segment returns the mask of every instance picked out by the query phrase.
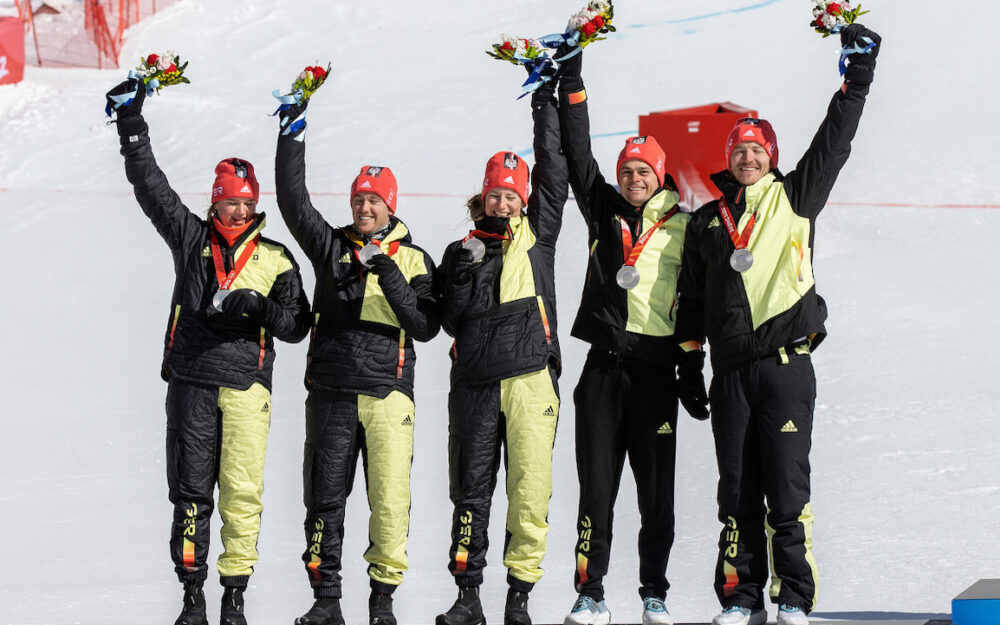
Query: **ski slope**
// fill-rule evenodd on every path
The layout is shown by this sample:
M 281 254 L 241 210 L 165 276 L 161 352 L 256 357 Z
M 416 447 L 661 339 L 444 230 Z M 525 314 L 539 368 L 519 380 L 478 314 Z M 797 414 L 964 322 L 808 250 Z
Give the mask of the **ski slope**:
M 981 1 L 961 10 L 922 0 L 905 3 L 868 0 L 866 23 L 883 35 L 884 47 L 853 153 L 817 226 L 815 267 L 818 287 L 830 306 L 829 338 L 814 358 L 819 386 L 812 457 L 815 552 L 821 578 L 816 615 L 826 618 L 915 618 L 949 614 L 951 598 L 980 577 L 1000 577 L 1000 412 L 997 385 L 1000 356 L 993 326 L 1000 300 L 996 241 L 1000 218 L 994 158 L 1000 135 L 993 111 L 1000 84 L 991 63 L 1000 53 L 993 26 L 1000 9 Z M 3 423 L 0 444 L 0 624 L 137 624 L 174 622 L 181 596 L 166 549 L 170 516 L 164 468 L 165 385 L 157 376 L 173 275 L 169 251 L 139 209 L 124 175 L 116 132 L 104 123 L 103 95 L 127 70 L 28 69 L 23 84 L 0 87 L 0 248 L 6 258 L 0 324 Z M 463 199 L 477 191 L 486 159 L 497 150 L 530 151 L 531 131 L 528 102 L 515 102 L 524 73 L 482 53 L 502 33 L 531 37 L 560 30 L 583 0 L 507 3 L 298 0 L 294 2 L 181 0 L 130 30 L 120 62 L 125 69 L 150 52 L 173 49 L 189 62 L 191 85 L 168 89 L 145 104 L 154 151 L 173 186 L 193 211 L 207 209 L 214 163 L 235 154 L 255 163 L 270 235 L 298 250 L 280 219 L 274 199 L 273 160 L 276 132 L 271 89 L 285 88 L 303 65 L 333 60 L 334 76 L 308 107 L 307 160 L 312 199 L 333 224 L 350 222 L 347 190 L 361 163 L 389 164 L 400 182 L 399 216 L 434 258 L 469 228 Z M 835 43 L 808 30 L 808 0 L 620 0 L 616 6 L 617 34 L 588 48 L 584 63 L 597 159 L 608 173 L 640 113 L 728 100 L 758 109 L 776 127 L 785 171 L 800 157 L 838 86 Z M 246 596 L 249 623 L 290 623 L 312 603 L 300 557 L 304 545 L 301 488 L 305 344 L 278 346 L 259 563 Z M 447 485 L 447 336 L 418 347 L 410 570 L 394 601 L 401 624 L 428 624 L 454 600 L 455 588 L 446 568 L 450 514 Z M 536 623 L 560 622 L 575 598 L 572 582 L 576 495 L 572 393 L 587 347 L 568 335 L 583 281 L 587 233 L 571 201 L 559 243 L 557 277 L 565 365 L 560 387 L 565 400 L 556 442 L 546 575 L 532 594 L 530 609 Z M 683 417 L 678 430 L 677 535 L 669 569 L 669 609 L 678 622 L 708 621 L 719 609 L 711 586 L 718 534 L 714 497 L 717 474 L 709 425 Z M 607 602 L 616 623 L 638 620 L 635 491 L 627 474 L 619 497 Z M 344 615 L 351 624 L 366 620 L 367 505 L 360 477 L 347 507 Z M 501 551 L 506 500 L 500 487 L 492 519 L 492 543 L 483 595 L 488 623 L 501 622 L 505 585 Z M 221 593 L 212 573 L 207 587 L 213 623 Z M 311 293 L 314 280 L 306 263 L 303 276 Z M 212 562 L 219 553 L 216 516 Z

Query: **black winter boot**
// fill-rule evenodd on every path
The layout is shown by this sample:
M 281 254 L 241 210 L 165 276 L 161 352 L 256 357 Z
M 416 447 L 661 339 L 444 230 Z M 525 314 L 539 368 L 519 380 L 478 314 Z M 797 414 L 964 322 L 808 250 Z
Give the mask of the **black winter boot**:
M 244 615 L 244 604 L 243 593 L 246 588 L 238 587 L 226 587 L 222 599 L 221 608 L 220 625 L 248 625 Z
M 436 617 L 436 625 L 486 625 L 479 596 L 479 587 L 459 587 L 459 592 L 456 601 L 447 612 Z
M 397 622 L 392 609 L 392 595 L 379 592 L 373 589 L 371 592 L 369 600 L 369 625 L 396 625 Z
M 174 625 L 208 625 L 205 598 L 203 591 L 203 581 L 192 581 L 184 583 L 183 608 Z
M 295 625 L 345 625 L 340 606 L 340 599 L 336 597 L 321 597 L 316 599 L 313 605 L 307 613 L 295 620 Z
M 504 616 L 504 625 L 533 625 L 527 609 L 528 593 L 510 588 L 507 594 Z

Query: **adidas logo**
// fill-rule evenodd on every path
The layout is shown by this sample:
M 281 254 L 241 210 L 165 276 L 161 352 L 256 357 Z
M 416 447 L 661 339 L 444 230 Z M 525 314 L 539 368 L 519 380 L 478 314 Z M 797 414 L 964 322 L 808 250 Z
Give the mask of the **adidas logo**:
M 792 433 L 799 432 L 797 428 L 791 420 L 790 420 L 779 430 L 783 433 Z
M 641 153 L 641 151 L 638 147 L 634 147 L 628 152 L 631 153 Z
M 351 263 L 351 259 L 350 254 L 351 253 L 347 252 L 339 259 L 338 263 Z
M 743 135 L 745 137 L 752 137 L 754 136 L 754 132 L 752 130 L 748 129 Z
M 267 402 L 266 401 L 263 405 L 261 412 L 267 412 L 270 410 L 269 403 Z
M 360 188 L 371 188 L 371 186 L 370 182 L 366 180 L 360 186 Z
M 668 435 L 673 433 L 672 429 L 669 422 L 665 422 L 657 431 L 657 435 Z
M 240 193 L 252 193 L 251 189 L 250 188 L 247 184 L 243 184 L 245 185 L 241 188 Z
M 402 421 L 400 425 L 403 426 L 413 426 L 413 422 L 412 419 L 410 415 L 406 415 L 406 416 Z
M 553 406 L 550 405 L 543 413 L 543 416 L 554 416 L 555 412 Z
M 502 181 L 509 184 L 514 184 L 514 181 L 512 177 L 510 176 L 509 176 Z
M 714 217 L 712 221 L 710 221 L 707 227 L 708 228 L 720 227 L 722 225 L 721 224 L 719 219 L 718 216 Z

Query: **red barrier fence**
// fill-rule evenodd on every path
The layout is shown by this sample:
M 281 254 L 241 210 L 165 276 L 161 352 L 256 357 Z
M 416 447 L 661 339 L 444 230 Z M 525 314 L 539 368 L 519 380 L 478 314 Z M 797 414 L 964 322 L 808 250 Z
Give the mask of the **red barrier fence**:
M 26 32 L 30 29 L 32 36 L 25 55 L 27 63 L 44 67 L 83 67 L 94 68 L 117 67 L 125 30 L 132 25 L 173 3 L 176 0 L 84 0 L 80 2 L 60 2 L 53 0 L 51 5 L 43 2 L 33 10 L 31 0 L 14 0 Z

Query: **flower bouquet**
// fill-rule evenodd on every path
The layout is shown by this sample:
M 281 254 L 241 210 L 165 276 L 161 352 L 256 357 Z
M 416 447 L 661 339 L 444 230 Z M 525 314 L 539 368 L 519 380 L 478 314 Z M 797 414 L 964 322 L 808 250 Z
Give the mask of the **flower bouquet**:
M 140 64 L 130 73 L 130 77 L 141 78 L 146 86 L 148 96 L 154 91 L 158 92 L 164 87 L 191 82 L 183 74 L 188 64 L 187 62 L 181 63 L 179 58 L 173 51 L 168 51 L 163 54 L 150 54 L 144 58 L 140 58 Z
M 273 92 L 274 97 L 278 98 L 283 104 L 290 104 L 293 102 L 303 102 L 309 99 L 325 82 L 329 76 L 331 70 L 332 64 L 328 62 L 326 68 L 319 66 L 306 66 L 300 73 L 292 84 L 290 93 L 282 96 L 279 89 Z
M 614 8 L 611 0 L 591 0 L 587 6 L 572 16 L 567 25 L 566 34 L 574 35 L 580 49 L 593 42 L 607 38 L 599 36 L 616 30 L 612 23 Z
M 855 22 L 859 16 L 866 14 L 869 11 L 862 11 L 860 4 L 854 6 L 847 0 L 836 1 L 814 0 L 813 19 L 810 24 L 816 32 L 822 34 L 824 38 L 837 33 L 846 26 Z
M 496 59 L 510 62 L 516 65 L 524 64 L 525 60 L 533 60 L 545 54 L 544 48 L 539 41 L 533 39 L 517 38 L 501 34 L 501 42 L 492 45 L 492 51 L 487 50 L 486 53 Z

